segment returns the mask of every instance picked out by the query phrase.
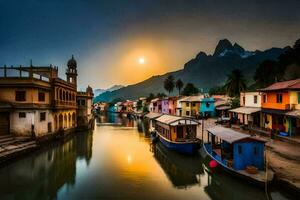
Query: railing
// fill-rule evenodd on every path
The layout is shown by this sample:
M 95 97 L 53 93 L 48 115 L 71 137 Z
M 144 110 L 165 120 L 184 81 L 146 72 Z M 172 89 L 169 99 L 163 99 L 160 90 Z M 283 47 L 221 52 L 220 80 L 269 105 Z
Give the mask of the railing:
M 53 100 L 53 105 L 56 106 L 77 106 L 75 101 L 65 101 L 57 100 Z
M 3 66 L 5 67 L 0 67 L 0 78 L 29 78 L 36 79 L 47 82 L 50 82 L 49 78 L 41 75 L 39 74 L 34 73 L 29 69 L 31 68 L 24 69 L 20 66 L 21 67 L 9 67 Z

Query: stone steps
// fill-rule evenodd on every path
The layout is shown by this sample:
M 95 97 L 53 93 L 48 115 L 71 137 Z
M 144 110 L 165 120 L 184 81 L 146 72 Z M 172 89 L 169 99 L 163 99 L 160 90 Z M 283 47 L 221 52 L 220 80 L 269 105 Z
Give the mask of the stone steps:
M 19 155 L 26 153 L 33 150 L 37 148 L 38 146 L 35 140 L 33 140 L 27 137 L 17 138 L 13 138 L 12 136 L 8 136 L 6 137 L 0 137 L 0 162 L 3 162 L 10 159 L 14 158 Z

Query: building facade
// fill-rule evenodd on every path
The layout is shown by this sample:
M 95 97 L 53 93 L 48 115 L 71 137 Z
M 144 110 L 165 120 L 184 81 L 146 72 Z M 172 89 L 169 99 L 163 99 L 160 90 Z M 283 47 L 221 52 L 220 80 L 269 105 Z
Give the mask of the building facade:
M 66 80 L 60 79 L 58 76 L 58 67 L 52 66 L 53 65 L 47 66 L 11 67 L 0 67 L 0 135 L 7 134 L 12 134 L 15 136 L 23 136 L 35 138 L 41 138 L 46 136 L 50 136 L 58 132 L 68 132 L 74 130 L 77 125 L 76 119 L 77 107 L 76 103 L 77 89 L 77 63 L 73 56 L 67 63 Z

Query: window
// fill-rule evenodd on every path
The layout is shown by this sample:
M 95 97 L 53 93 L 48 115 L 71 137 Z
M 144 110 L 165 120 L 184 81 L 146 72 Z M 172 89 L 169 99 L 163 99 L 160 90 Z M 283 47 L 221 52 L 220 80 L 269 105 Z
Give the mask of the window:
M 45 101 L 45 93 L 43 92 L 39 92 L 38 95 L 38 101 L 43 102 Z
M 186 106 L 189 107 L 190 106 L 189 103 L 186 103 Z
M 81 104 L 83 107 L 86 103 L 86 101 L 85 100 L 81 100 Z
M 300 104 L 300 92 L 298 92 L 298 104 Z
M 50 121 L 48 124 L 48 133 L 51 133 L 52 131 L 52 123 Z
M 238 145 L 238 154 L 242 154 L 242 146 L 240 145 Z
M 257 104 L 257 95 L 254 95 L 254 104 Z
M 267 95 L 263 95 L 263 103 L 267 103 Z
M 206 106 L 206 108 L 209 108 L 210 105 L 207 101 Z
M 190 112 L 188 111 L 186 111 L 186 115 L 189 116 L 190 114 Z
M 26 91 L 16 91 L 15 100 L 18 101 L 26 101 Z
M 276 102 L 278 103 L 282 103 L 282 95 L 283 94 L 279 93 L 276 95 Z
M 40 115 L 40 121 L 45 121 L 46 119 L 46 112 L 41 112 Z
M 193 102 L 192 105 L 194 108 L 196 105 L 196 103 Z
M 245 105 L 245 95 L 243 98 L 243 105 Z
M 19 118 L 26 118 L 26 113 L 24 112 L 20 112 L 19 114 Z

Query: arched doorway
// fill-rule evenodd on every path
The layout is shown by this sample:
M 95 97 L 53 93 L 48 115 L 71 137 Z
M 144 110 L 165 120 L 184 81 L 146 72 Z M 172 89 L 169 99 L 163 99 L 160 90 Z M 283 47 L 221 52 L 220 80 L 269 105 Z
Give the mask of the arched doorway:
M 59 129 L 63 129 L 63 116 L 61 113 L 59 116 Z

